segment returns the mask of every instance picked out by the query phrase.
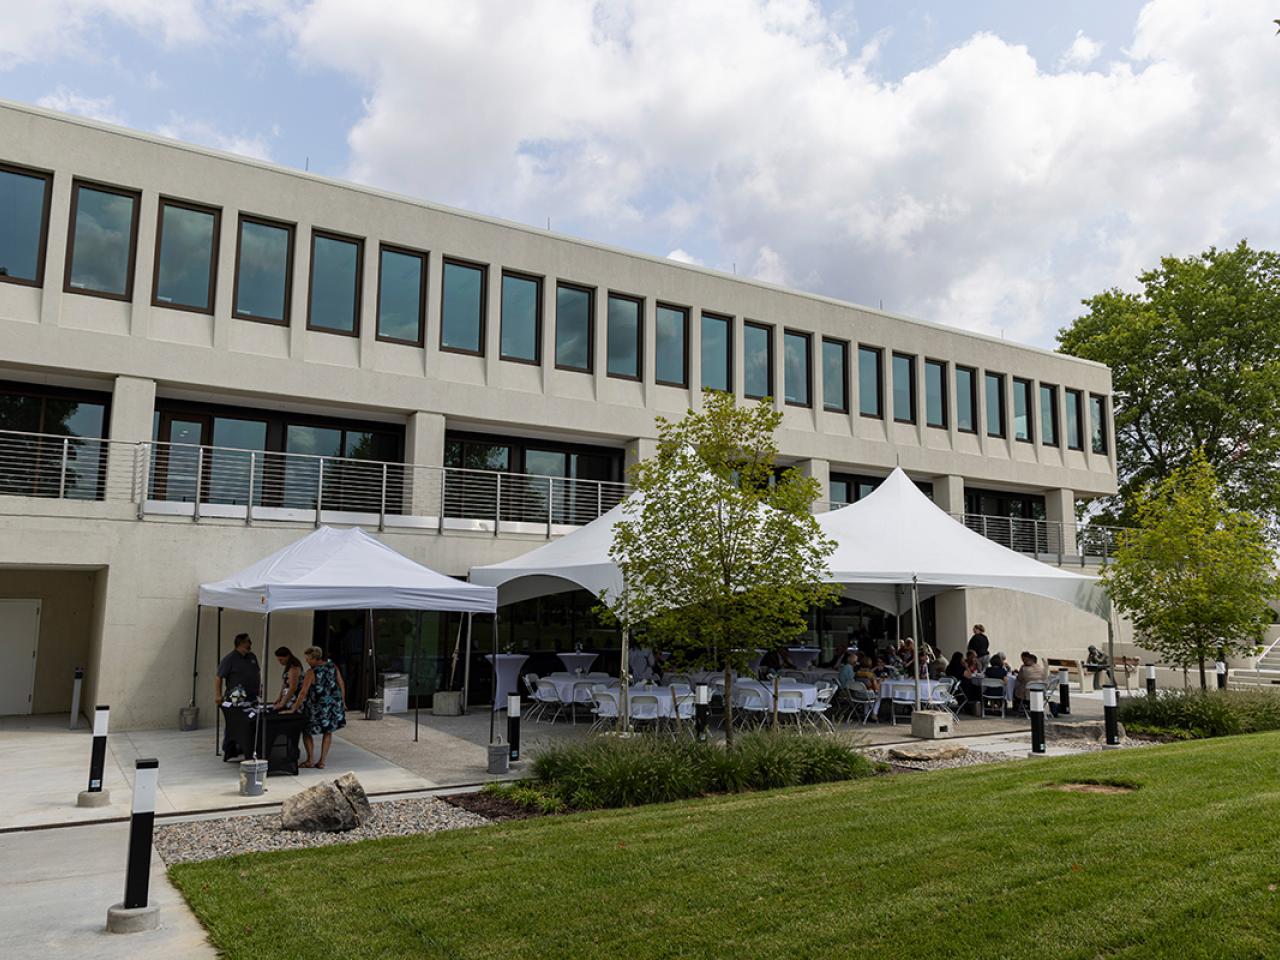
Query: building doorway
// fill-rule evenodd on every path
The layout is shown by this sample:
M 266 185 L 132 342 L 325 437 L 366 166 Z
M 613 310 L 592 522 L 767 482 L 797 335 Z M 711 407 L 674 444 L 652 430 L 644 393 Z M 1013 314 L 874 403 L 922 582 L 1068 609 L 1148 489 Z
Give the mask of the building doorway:
M 0 599 L 0 716 L 32 714 L 41 608 L 41 601 L 32 599 Z

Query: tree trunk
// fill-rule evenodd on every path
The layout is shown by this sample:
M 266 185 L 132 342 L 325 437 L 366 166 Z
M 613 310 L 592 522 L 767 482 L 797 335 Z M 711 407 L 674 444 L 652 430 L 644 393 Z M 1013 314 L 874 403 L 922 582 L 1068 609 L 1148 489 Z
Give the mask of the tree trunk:
M 1200 684 L 1202 692 L 1207 692 L 1207 685 L 1205 663 L 1205 657 L 1201 653 L 1198 659 L 1199 668 Z
M 724 670 L 724 724 L 726 743 L 726 749 L 732 748 L 733 743 L 732 683 L 732 676 L 730 664 L 726 659 Z

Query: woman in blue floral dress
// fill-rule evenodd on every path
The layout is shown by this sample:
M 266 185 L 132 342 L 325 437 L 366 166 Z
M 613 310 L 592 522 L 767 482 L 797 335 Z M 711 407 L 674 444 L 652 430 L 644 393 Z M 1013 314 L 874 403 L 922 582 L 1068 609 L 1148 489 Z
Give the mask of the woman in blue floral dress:
M 345 685 L 341 674 L 333 663 L 325 658 L 322 649 L 313 646 L 306 649 L 304 655 L 309 667 L 293 707 L 286 712 L 296 712 L 300 707 L 305 709 L 306 721 L 303 741 L 307 759 L 299 767 L 324 769 L 331 743 L 333 732 L 345 726 Z M 314 736 L 322 735 L 319 762 L 313 762 Z

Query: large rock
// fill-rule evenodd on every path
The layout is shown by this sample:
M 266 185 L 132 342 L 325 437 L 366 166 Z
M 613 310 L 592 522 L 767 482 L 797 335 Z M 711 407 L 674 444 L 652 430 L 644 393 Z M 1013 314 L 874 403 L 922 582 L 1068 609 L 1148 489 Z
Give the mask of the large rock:
M 889 756 L 893 759 L 915 762 L 926 762 L 956 759 L 968 755 L 969 751 L 966 746 L 955 744 L 939 744 L 889 748 Z
M 365 791 L 353 772 L 347 772 L 334 781 L 334 786 L 341 792 L 353 809 L 359 822 L 363 824 L 369 821 L 372 816 L 372 809 Z
M 1076 721 L 1054 720 L 1046 723 L 1046 738 L 1052 740 L 1088 740 L 1100 742 L 1105 741 L 1105 724 L 1103 720 L 1086 720 Z M 1123 724 L 1118 724 L 1119 736 L 1122 740 L 1125 736 Z
M 284 800 L 281 813 L 283 829 L 312 832 L 344 832 L 359 827 L 360 820 L 354 807 L 341 790 L 333 783 L 321 783 L 308 788 L 295 795 Z

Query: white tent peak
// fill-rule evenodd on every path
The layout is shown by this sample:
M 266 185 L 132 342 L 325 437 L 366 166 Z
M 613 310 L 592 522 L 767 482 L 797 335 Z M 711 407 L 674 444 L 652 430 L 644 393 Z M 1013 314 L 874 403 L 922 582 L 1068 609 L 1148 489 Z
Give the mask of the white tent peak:
M 409 609 L 491 613 L 496 610 L 497 596 L 494 587 L 475 585 L 441 574 L 406 557 L 359 528 L 339 529 L 324 526 L 223 580 L 200 585 L 199 604 L 262 613 L 294 609 Z
M 984 587 L 1015 590 L 1057 599 L 1106 619 L 1110 605 L 1096 578 L 1063 570 L 1005 547 L 972 530 L 942 510 L 897 467 L 875 490 L 855 503 L 817 516 L 822 531 L 838 543 L 835 552 L 828 558 L 829 582 L 845 585 L 847 594 L 897 615 L 910 608 L 909 591 L 900 589 L 917 580 L 922 599 L 955 588 Z

